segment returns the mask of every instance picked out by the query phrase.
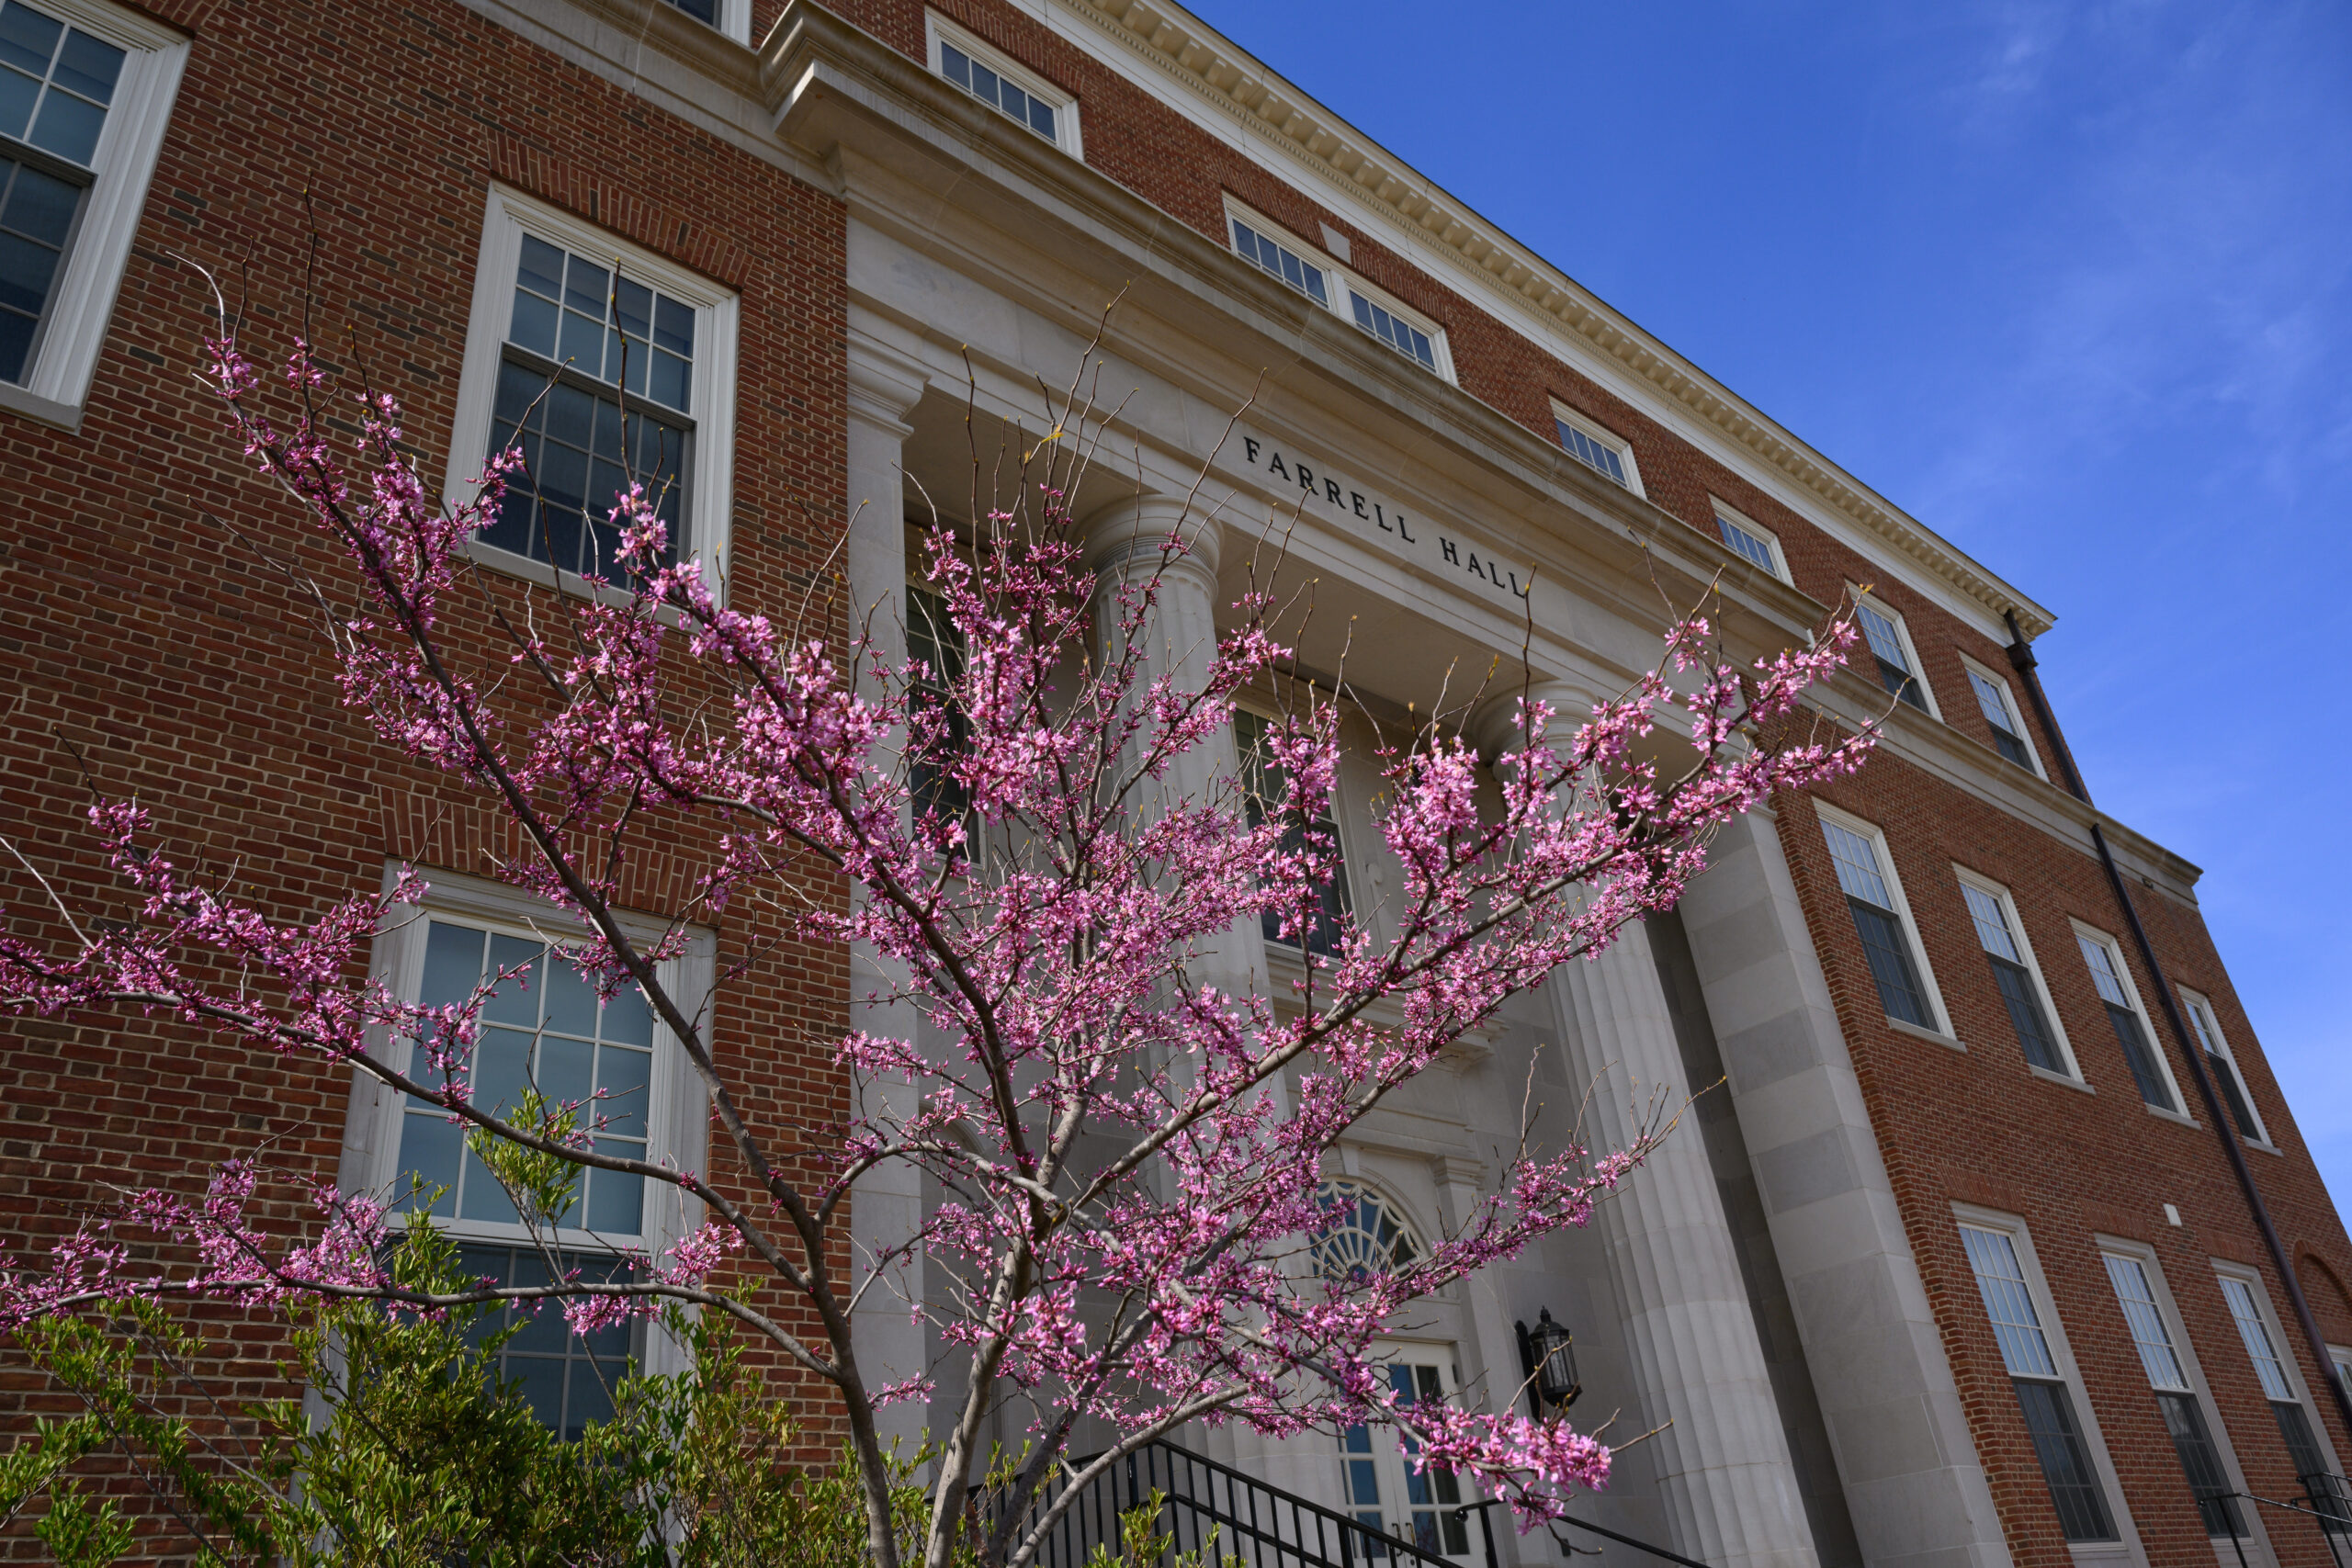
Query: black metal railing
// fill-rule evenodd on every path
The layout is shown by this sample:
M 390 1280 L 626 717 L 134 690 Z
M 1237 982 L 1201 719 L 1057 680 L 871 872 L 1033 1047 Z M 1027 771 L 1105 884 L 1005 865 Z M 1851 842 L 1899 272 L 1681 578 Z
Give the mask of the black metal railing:
M 1237 1559 L 1247 1568 L 1458 1568 L 1451 1559 L 1169 1442 L 1155 1440 L 1105 1467 L 1075 1496 L 1039 1545 L 1036 1568 L 1081 1568 L 1098 1543 L 1118 1552 L 1122 1515 L 1148 1505 L 1155 1491 L 1163 1496 L 1157 1529 L 1175 1553 L 1203 1552 L 1204 1565 Z M 1051 1484 L 1032 1511 L 1035 1518 L 1062 1498 L 1068 1482 Z M 1081 1458 L 1072 1467 L 1082 1472 L 1093 1461 Z
M 1034 1559 L 1037 1568 L 1082 1568 L 1098 1544 L 1119 1555 L 1123 1516 L 1148 1505 L 1155 1492 L 1162 1497 L 1154 1533 L 1167 1538 L 1169 1553 L 1200 1553 L 1204 1568 L 1220 1568 L 1236 1559 L 1246 1568 L 1460 1568 L 1461 1562 L 1166 1441 L 1153 1441 L 1097 1472 L 1049 1528 Z M 1485 1568 L 1498 1568 L 1489 1501 L 1446 1510 L 1464 1519 L 1477 1515 Z M 1688 1568 L 1706 1566 L 1634 1538 L 1574 1520 L 1563 1521 Z M 1051 1483 L 1028 1513 L 1031 1520 L 1041 1517 L 1069 1489 L 1067 1479 Z M 1081 1458 L 1071 1468 L 1084 1472 L 1093 1461 Z
M 2241 1501 L 2308 1521 L 2319 1533 L 2337 1568 L 2352 1566 L 2352 1489 L 2342 1477 L 2322 1472 L 2298 1477 L 2304 1497 L 2301 1504 L 2265 1497 L 2246 1492 L 2195 1488 L 2191 1490 L 2202 1514 L 2207 1515 L 2209 1533 L 2219 1535 L 2214 1517 L 2216 1509 Z M 2241 1528 L 2229 1536 L 2242 1568 L 2251 1568 L 2245 1544 L 2248 1533 Z

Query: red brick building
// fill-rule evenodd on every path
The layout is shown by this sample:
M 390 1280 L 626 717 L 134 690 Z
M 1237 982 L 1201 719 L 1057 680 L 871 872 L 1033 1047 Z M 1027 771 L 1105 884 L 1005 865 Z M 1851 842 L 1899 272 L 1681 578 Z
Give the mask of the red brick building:
M 628 441 L 673 477 L 684 547 L 724 567 L 734 602 L 780 609 L 836 569 L 861 614 L 903 594 L 910 499 L 969 493 L 968 434 L 1033 423 L 1115 298 L 1105 344 L 1141 488 L 1172 507 L 1204 469 L 1231 526 L 1204 547 L 1196 614 L 1230 602 L 1266 517 L 1293 518 L 1292 561 L 1322 580 L 1301 673 L 1335 666 L 1334 627 L 1356 622 L 1347 678 L 1368 716 L 1430 702 L 1449 668 L 1504 663 L 1568 705 L 1616 689 L 1657 647 L 1653 573 L 1690 588 L 1721 574 L 1735 642 L 1780 647 L 1861 588 L 1871 651 L 1829 701 L 1848 723 L 1892 705 L 1883 752 L 1859 779 L 1743 824 L 1679 913 L 1525 1000 L 1459 1064 L 1365 1128 L 1338 1173 L 1427 1235 L 1461 1212 L 1526 1079 L 1720 1089 L 1601 1224 L 1442 1303 L 1396 1349 L 1467 1400 L 1518 1382 L 1511 1324 L 1547 1310 L 1575 1329 L 1589 1405 L 1647 1430 L 1587 1518 L 1711 1563 L 2324 1562 L 2332 1541 L 2296 1505 L 2328 1498 L 2351 1439 L 2312 1339 L 2352 1348 L 2352 1249 L 2196 908 L 2197 870 L 2085 800 L 2027 668 L 2052 615 L 1180 8 L 1134 0 L 422 0 L 398 8 L 236 0 L 6 0 L 0 37 L 0 438 L 17 482 L 0 570 L 5 831 L 74 894 L 113 898 L 81 828 L 82 767 L 290 917 L 419 864 L 435 875 L 433 925 L 381 944 L 379 972 L 421 994 L 466 945 L 526 938 L 532 913 L 495 882 L 507 844 L 481 811 L 383 750 L 338 703 L 303 602 L 220 518 L 334 580 L 332 557 L 244 468 L 191 378 L 216 276 L 264 339 L 312 317 L 336 360 L 402 396 L 427 473 L 458 495 L 492 446 L 526 443 L 537 513 L 478 542 L 497 594 L 538 595 L 593 547 L 616 332 L 637 345 Z M 0 1223 L 18 1246 L 55 1233 L 104 1180 L 196 1184 L 216 1160 L 256 1148 L 369 1185 L 446 1160 L 460 1234 L 495 1249 L 502 1222 L 466 1198 L 456 1156 L 337 1076 L 248 1065 L 173 1027 L 112 1019 L 6 1026 Z M 715 922 L 682 964 L 746 976 L 718 988 L 717 1039 L 777 1122 L 827 1115 L 851 1093 L 812 1046 L 853 1014 L 844 958 L 766 945 L 752 917 Z M 647 1144 L 689 1153 L 703 1136 L 688 1088 L 649 1030 L 611 1010 L 584 1024 L 533 1023 L 645 1094 Z M 1255 1447 L 1202 1438 L 1287 1489 L 1413 1530 L 1409 1480 L 1393 1453 L 1360 1477 L 1328 1442 Z M 1368 761 L 1343 774 L 1336 813 L 1356 908 L 1377 909 L 1383 880 Z M 631 895 L 650 919 L 682 912 L 685 845 Z M 603 1231 L 657 1240 L 681 1219 L 615 1191 Z M 862 1190 L 858 1224 L 884 1237 L 925 1195 Z M 908 1371 L 927 1352 L 899 1316 L 872 1325 L 879 1357 Z M 531 1369 L 560 1404 L 589 1346 Z M 1506 1558 L 1556 1558 L 1539 1537 L 1498 1542 Z M 1250 964 L 1277 980 L 1296 959 L 1272 945 Z

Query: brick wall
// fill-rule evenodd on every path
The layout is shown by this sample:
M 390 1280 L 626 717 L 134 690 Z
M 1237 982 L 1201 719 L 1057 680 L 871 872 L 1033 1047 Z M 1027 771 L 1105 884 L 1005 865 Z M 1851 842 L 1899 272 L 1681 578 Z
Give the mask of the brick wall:
M 844 214 L 839 204 L 447 0 L 383 6 L 350 0 L 186 0 L 158 6 L 194 43 L 82 429 L 72 434 L 0 412 L 0 463 L 11 477 L 0 571 L 0 797 L 7 832 L 76 902 L 122 905 L 90 855 L 77 748 L 100 788 L 145 802 L 169 848 L 292 919 L 377 886 L 388 855 L 481 874 L 507 846 L 489 814 L 388 750 L 337 700 L 318 629 L 303 601 L 231 528 L 348 592 L 349 576 L 288 504 L 253 479 L 192 381 L 209 297 L 193 265 L 210 265 L 249 312 L 248 345 L 275 357 L 301 320 L 310 235 L 317 233 L 314 330 L 333 357 L 401 396 L 429 480 L 444 471 L 489 181 L 507 180 L 736 288 L 741 297 L 731 590 L 739 604 L 790 612 L 838 541 L 844 491 Z M 0 1238 L 36 1252 L 111 1182 L 197 1190 L 215 1161 L 264 1149 L 277 1167 L 332 1173 L 345 1130 L 345 1075 L 283 1061 L 163 1021 L 90 1016 L 0 1027 Z M 734 913 L 720 926 L 720 970 L 751 960 L 722 991 L 718 1031 L 751 1117 L 792 1151 L 796 1129 L 838 1118 L 846 1091 L 816 1042 L 843 1027 L 848 979 L 842 954 L 772 942 L 758 915 Z M 239 1398 L 273 1393 L 279 1344 L 261 1323 L 228 1324 Z M 628 902 L 660 913 L 679 909 L 692 844 L 637 865 Z M 477 670 L 493 668 L 481 615 L 461 608 L 450 637 Z M 833 1447 L 820 1407 L 808 1404 L 812 1456 Z M 526 591 L 492 577 L 489 593 L 513 609 Z M 33 915 L 12 876 L 10 921 Z M 39 1396 L 14 1362 L 10 1397 Z
M 2199 1562 L 2209 1549 L 2093 1237 L 2117 1235 L 2154 1247 L 2252 1490 L 2267 1497 L 2300 1498 L 2290 1464 L 2213 1274 L 2215 1257 L 2258 1269 L 2286 1332 L 2280 1352 L 2294 1355 L 2339 1449 L 2346 1440 L 2222 1151 L 2099 863 L 1887 754 L 1822 797 L 1882 827 L 1962 1053 L 1888 1024 L 1811 805 L 1800 798 L 1781 803 L 1781 830 L 1886 1163 L 2012 1547 L 2021 1563 L 2070 1562 L 1955 1226 L 1954 1201 L 1996 1209 L 2025 1219 L 2151 1562 Z M 2333 1282 L 2352 1269 L 2352 1250 L 2197 911 L 2147 886 L 2132 892 L 2170 980 L 2209 995 L 2280 1153 L 2246 1152 L 2291 1255 L 2312 1258 L 2299 1271 L 2331 1341 L 2352 1332 L 2352 1307 Z M 1954 863 L 2009 887 L 2089 1093 L 2037 1077 L 2029 1068 L 1958 889 Z M 2118 937 L 2195 1127 L 2145 1110 L 2077 946 L 2071 918 Z M 2275 1515 L 2267 1521 L 2285 1563 L 2328 1561 L 2317 1533 Z M 2167 1224 L 2165 1203 L 2177 1206 L 2183 1224 Z

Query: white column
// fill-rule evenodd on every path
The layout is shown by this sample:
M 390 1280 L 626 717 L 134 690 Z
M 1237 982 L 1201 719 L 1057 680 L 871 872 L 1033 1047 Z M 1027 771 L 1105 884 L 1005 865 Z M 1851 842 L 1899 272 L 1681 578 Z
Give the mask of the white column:
M 1677 1127 L 1600 1210 L 1601 1227 L 1629 1353 L 1650 1423 L 1666 1423 L 1650 1457 L 1678 1551 L 1724 1568 L 1811 1568 L 1815 1558 L 1792 1464 L 1731 1235 L 1699 1128 L 1692 1120 Z M 1654 1100 L 1670 1107 L 1689 1093 L 1674 1027 L 1644 928 L 1625 927 L 1600 957 L 1563 964 L 1546 984 L 1561 1023 L 1573 1084 L 1592 1086 L 1584 1139 L 1597 1153 L 1631 1143 Z M 1592 694 L 1573 685 L 1549 682 L 1532 691 L 1555 709 L 1555 735 L 1564 734 L 1591 710 Z M 1492 705 L 1477 739 L 1489 750 L 1511 743 L 1510 703 Z
M 912 428 L 906 422 L 927 385 L 925 372 L 913 360 L 855 333 L 850 343 L 847 447 L 849 531 L 845 555 L 851 636 L 863 625 L 871 628 L 875 658 L 893 669 L 904 659 L 905 513 L 902 453 Z M 919 1376 L 926 1369 L 925 1333 L 909 1303 L 922 1300 L 925 1271 L 919 1257 L 896 1263 L 887 1278 L 870 1284 L 852 1321 L 860 1365 L 869 1389 Z M 909 1163 L 881 1166 L 855 1183 L 851 1206 L 852 1266 L 858 1282 L 866 1282 L 876 1258 L 912 1234 L 922 1222 L 921 1174 Z M 879 1036 L 915 1040 L 919 1011 L 908 1001 L 868 999 L 896 987 L 901 973 L 866 943 L 851 949 L 850 1028 Z M 928 1427 L 926 1402 L 910 1399 L 881 1411 L 877 1427 L 886 1449 L 895 1437 L 909 1455 L 921 1446 Z M 888 1078 L 858 1084 L 854 1090 L 861 1115 L 903 1114 L 915 1109 L 917 1088 Z
M 1957 1387 L 1770 812 L 1761 807 L 1726 828 L 1711 848 L 1711 866 L 1681 900 L 1682 919 L 1851 1517 L 1865 1560 L 1879 1568 L 2005 1568 L 2010 1558 Z
M 1097 578 L 1092 607 L 1094 656 L 1099 662 L 1115 656 L 1121 591 L 1139 595 L 1157 573 L 1156 603 L 1143 627 L 1134 696 L 1139 699 L 1154 682 L 1172 674 L 1181 687 L 1196 691 L 1204 685 L 1216 650 L 1216 569 L 1223 535 L 1216 521 L 1187 512 L 1182 498 L 1147 495 L 1107 505 L 1084 520 L 1080 528 L 1085 563 Z M 1157 789 L 1139 797 L 1136 811 L 1146 819 L 1177 803 L 1205 798 L 1238 765 L 1229 728 L 1173 761 Z M 1211 985 L 1228 994 L 1243 995 L 1264 982 L 1263 936 L 1256 922 L 1244 922 L 1224 939 L 1201 943 L 1188 967 L 1193 985 Z M 1163 542 L 1179 527 L 1190 551 L 1162 563 Z

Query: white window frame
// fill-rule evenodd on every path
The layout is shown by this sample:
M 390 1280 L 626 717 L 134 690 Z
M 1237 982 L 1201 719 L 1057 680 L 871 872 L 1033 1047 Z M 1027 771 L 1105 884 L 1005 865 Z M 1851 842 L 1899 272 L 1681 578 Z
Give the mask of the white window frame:
M 1927 1038 L 1957 1049 L 1968 1049 L 1958 1038 L 1938 983 L 1883 831 L 1878 826 L 1814 797 L 1813 802 L 1819 818 L 1838 825 L 1867 841 L 1876 858 L 1877 867 L 1894 902 L 1894 912 L 1911 949 L 1927 1001 L 1939 1027 L 1927 1031 L 1888 1015 L 1885 1020 L 1888 1026 L 1901 1032 Z
M 2079 1366 L 2074 1355 L 2027 1224 L 2021 1216 L 1955 1201 L 1951 1208 L 1958 1225 L 2007 1235 L 2018 1261 L 2026 1290 L 2062 1382 L 2066 1388 L 2120 1540 L 2112 1542 L 2067 1543 L 2070 1553 L 2079 1563 L 2144 1562 L 2148 1561 Z M 1986 1314 L 1972 1266 L 1968 1282 L 1980 1319 Z M 2010 1377 L 2003 1361 L 2000 1376 Z
M 948 42 L 971 58 L 1054 109 L 1057 134 L 1049 142 L 1075 158 L 1084 158 L 1079 100 L 948 18 L 925 8 L 927 69 L 951 88 L 956 85 L 945 76 L 940 44 Z M 956 88 L 1010 125 L 1012 117 L 961 88 Z M 1024 133 L 1040 142 L 1048 141 L 1024 126 Z
M 2173 1100 L 2173 1109 L 2147 1106 L 2149 1113 L 2191 1125 L 2198 1124 L 2186 1109 L 2186 1101 L 2166 1051 L 2139 991 L 2120 942 L 2115 937 L 2072 916 L 2069 922 L 2076 935 L 2106 949 L 2132 1010 L 2137 1016 L 2155 1062 Z M 2096 982 L 2086 961 L 2086 981 L 2092 985 L 2094 1002 L 2104 1009 L 2106 1002 L 2097 992 Z M 2138 1098 L 2136 1084 L 2132 1094 Z
M 1711 495 L 1710 500 L 1712 513 L 1717 524 L 1720 543 L 1745 562 L 1749 559 L 1726 540 L 1720 540 L 1720 530 L 1727 524 L 1753 536 L 1767 547 L 1770 558 L 1770 572 L 1785 583 L 1792 583 L 1781 539 L 1775 532 L 1758 524 L 1746 514 Z
M 2038 1077 L 2090 1091 L 2073 1047 L 2009 888 L 1955 862 L 1952 865 L 1958 881 L 1993 898 L 1999 907 L 2029 975 L 2067 1071 L 2063 1076 L 2028 1064 L 2030 1071 Z
M 1942 721 L 1944 717 L 1933 689 L 1928 679 L 1905 617 L 1901 612 L 1859 584 L 1849 581 L 1846 585 L 1849 594 L 1859 603 L 1865 603 L 1892 623 L 1910 670 L 1911 677 L 1917 686 L 1924 702 L 1926 715 Z M 1865 638 L 1862 648 L 1866 653 L 1871 651 Z M 1873 684 L 1879 684 L 1872 669 Z
M 2034 739 L 2017 700 L 2014 689 L 2007 679 L 1963 653 L 1961 659 L 1967 671 L 1990 682 L 1999 694 L 2013 732 L 2022 743 L 2027 753 L 2030 771 L 2035 776 L 2046 779 L 2048 775 Z
M 90 164 L 92 182 L 60 265 L 62 271 L 21 383 L 0 382 L 0 406 L 48 424 L 78 431 L 191 44 L 185 36 L 134 12 L 100 0 L 28 0 L 35 9 L 125 51 L 127 55 Z
M 431 889 L 421 906 L 399 906 L 374 937 L 370 977 L 394 996 L 413 1000 L 419 992 L 430 921 L 436 915 L 544 942 L 559 942 L 581 935 L 580 923 L 545 901 L 500 883 L 436 869 L 424 873 Z M 682 1170 L 704 1168 L 707 1100 L 684 1052 L 656 1016 L 654 1063 L 647 1097 L 648 1158 L 673 1160 Z M 356 1068 L 339 1177 L 343 1190 L 384 1194 L 397 1179 L 405 1098 Z M 571 1251 L 610 1253 L 617 1244 L 639 1246 L 656 1258 L 700 1224 L 702 1205 L 666 1183 L 646 1182 L 644 1229 L 637 1238 L 618 1238 L 569 1226 L 556 1232 L 551 1244 Z M 693 928 L 684 953 L 661 964 L 662 983 L 685 1006 L 710 995 L 715 982 L 715 937 L 707 930 Z M 438 1223 L 455 1239 L 528 1246 L 529 1232 L 520 1224 L 447 1219 Z M 405 1072 L 415 1045 L 379 1028 L 371 1032 L 370 1054 Z M 668 928 L 649 917 L 625 916 L 622 925 L 635 942 L 657 942 Z M 387 864 L 382 887 L 387 894 L 396 885 L 401 866 Z
M 1262 268 L 1240 256 L 1233 243 L 1232 223 L 1237 220 L 1291 251 L 1325 274 L 1327 299 L 1319 303 L 1349 326 L 1424 373 L 1434 374 L 1451 384 L 1457 378 L 1444 326 L 1362 276 L 1327 250 L 1227 193 L 1223 197 L 1226 226 L 1221 242 L 1253 273 L 1264 276 Z M 1349 295 L 1351 291 L 1428 335 L 1436 364 L 1433 369 L 1412 355 L 1385 342 L 1355 321 Z M 1308 294 L 1297 294 L 1310 304 L 1317 303 Z
M 2335 1475 L 2346 1473 L 2328 1425 L 2301 1367 L 2296 1341 L 2288 1338 L 2264 1279 L 2258 1269 L 2226 1259 L 2210 1258 L 2217 1281 L 2224 1278 L 2237 1280 L 2247 1285 L 2291 1393 L 2301 1405 L 2314 1438 Z M 2237 1348 L 2248 1357 L 2245 1374 L 2254 1383 L 2254 1393 L 2267 1404 L 2271 1403 L 2252 1363 L 2250 1351 L 2242 1344 Z M 2233 1337 L 2241 1334 L 2225 1293 L 2221 1304 Z
M 1382 339 L 1355 321 L 1351 300 L 1334 299 L 1335 311 L 1351 327 L 1420 369 L 1433 373 L 1450 384 L 1456 379 L 1445 328 L 1420 311 L 1401 302 L 1393 295 L 1346 269 L 1339 269 L 1336 274 L 1341 285 L 1340 293 L 1353 292 L 1390 314 L 1394 318 L 1423 333 L 1430 339 L 1435 366 L 1422 366 L 1417 357 Z
M 747 45 L 751 43 L 751 0 L 718 0 L 717 22 L 706 24 L 692 17 L 685 18 L 702 26 L 708 26 L 731 40 Z M 661 0 L 666 5 L 671 0 Z
M 2206 994 L 2184 986 L 2179 987 L 2182 999 L 2189 1011 L 2192 1029 L 2201 1027 L 2208 1029 L 2222 1058 L 2235 1080 L 2240 1094 L 2255 1122 L 2260 1136 L 2244 1139 L 2246 1143 L 2269 1152 L 2278 1152 L 2277 1143 L 2268 1131 L 2267 1122 L 2219 1022 L 2218 1014 Z M 2195 1016 L 2201 1008 L 2202 1020 Z M 2224 1103 L 2223 1111 L 2227 1115 L 2228 1107 Z
M 2246 1493 L 2249 1489 L 2227 1427 L 2154 1249 L 2142 1242 L 2099 1232 L 2092 1238 L 2101 1256 L 2109 1255 L 2136 1261 L 2148 1283 L 2158 1313 L 2188 1384 L 2188 1392 L 2197 1403 L 2225 1475 L 2237 1492 Z M 2239 1517 L 2251 1532 L 2245 1540 L 2249 1562 L 2258 1561 L 2256 1551 L 2267 1557 L 2271 1551 L 2258 1507 L 2240 1499 Z M 2228 1550 L 2226 1537 L 2213 1537 L 2228 1562 L 2234 1562 L 2234 1552 Z M 2129 1324 L 2118 1301 L 2118 1318 L 2130 1343 Z
M 488 456 L 497 384 L 510 322 L 523 235 L 526 232 L 583 256 L 616 262 L 629 276 L 695 309 L 696 344 L 689 394 L 695 451 L 688 479 L 685 556 L 703 564 L 707 580 L 723 601 L 729 555 L 740 300 L 735 292 L 516 189 L 493 183 L 486 209 L 444 494 L 450 507 L 469 503 L 479 492 L 478 479 Z M 579 590 L 584 581 L 574 572 L 475 539 L 466 546 L 472 558 L 525 580 Z
M 1636 496 L 1646 496 L 1631 443 L 1555 397 L 1549 400 L 1555 421 L 1578 430 L 1589 439 L 1613 451 L 1625 469 L 1626 480 L 1624 488 Z M 1570 459 L 1588 468 L 1591 467 L 1570 453 Z

